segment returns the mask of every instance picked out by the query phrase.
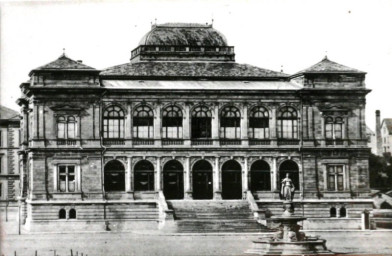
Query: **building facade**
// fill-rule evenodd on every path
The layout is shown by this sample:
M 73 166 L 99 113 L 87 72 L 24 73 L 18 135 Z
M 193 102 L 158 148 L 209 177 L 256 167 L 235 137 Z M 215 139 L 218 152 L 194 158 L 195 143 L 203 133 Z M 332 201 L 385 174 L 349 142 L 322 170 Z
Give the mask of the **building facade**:
M 20 114 L 17 112 L 3 106 L 0 106 L 0 205 L 3 209 L 3 206 L 16 205 L 18 195 L 20 190 L 19 177 L 19 166 L 18 162 L 19 138 Z
M 288 173 L 296 188 L 294 201 L 302 213 L 319 226 L 332 221 L 339 227 L 356 228 L 362 211 L 373 207 L 369 194 L 368 150 L 365 120 L 365 96 L 370 91 L 365 88 L 365 73 L 336 63 L 327 58 L 305 70 L 293 75 L 289 75 L 235 62 L 234 47 L 228 45 L 224 36 L 210 25 L 169 23 L 153 26 L 132 52 L 130 62 L 100 71 L 62 55 L 56 61 L 30 71 L 30 81 L 21 85 L 22 96 L 18 101 L 23 114 L 20 162 L 23 180 L 22 214 L 25 227 L 30 230 L 102 227 L 103 223 L 116 223 L 118 229 L 157 227 L 163 223 L 168 214 L 166 202 L 171 200 L 198 201 L 248 200 L 266 213 L 265 218 L 281 213 L 280 182 Z
M 385 154 L 391 154 L 392 152 L 392 119 L 390 118 L 385 118 L 381 123 L 381 141 L 382 153 Z

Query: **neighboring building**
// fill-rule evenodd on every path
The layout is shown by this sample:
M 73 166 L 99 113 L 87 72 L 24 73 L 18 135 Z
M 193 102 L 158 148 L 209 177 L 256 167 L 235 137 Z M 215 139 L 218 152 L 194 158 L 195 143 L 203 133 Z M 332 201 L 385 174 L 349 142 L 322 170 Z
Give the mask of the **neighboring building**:
M 23 110 L 21 161 L 23 165 L 23 185 L 25 227 L 32 231 L 52 230 L 103 229 L 105 223 L 113 229 L 159 228 L 172 213 L 167 207 L 171 207 L 177 219 L 185 207 L 189 212 L 180 216 L 196 216 L 200 212 L 207 213 L 219 204 L 226 211 L 239 209 L 235 205 L 250 202 L 255 212 L 255 205 L 267 212 L 267 216 L 281 214 L 280 181 L 289 173 L 297 191 L 294 196 L 297 212 L 309 217 L 308 228 L 359 228 L 361 211 L 373 208 L 369 193 L 368 149 L 365 120 L 365 97 L 369 90 L 365 88 L 365 73 L 336 63 L 326 58 L 309 68 L 291 76 L 286 74 L 235 62 L 234 47 L 228 45 L 225 37 L 210 25 L 190 24 L 164 24 L 153 26 L 132 52 L 130 62 L 100 71 L 62 55 L 55 61 L 30 71 L 30 81 L 21 85 L 23 95 L 18 101 Z
M 12 204 L 16 202 L 20 191 L 19 178 L 19 166 L 18 162 L 19 138 L 20 116 L 19 113 L 3 106 L 0 106 L 0 206 Z
M 366 126 L 366 130 L 367 142 L 368 147 L 371 149 L 372 154 L 378 155 L 377 154 L 377 140 L 376 133 L 371 130 L 368 126 Z
M 381 124 L 381 138 L 382 152 L 384 153 L 391 154 L 392 150 L 392 118 L 384 118 Z

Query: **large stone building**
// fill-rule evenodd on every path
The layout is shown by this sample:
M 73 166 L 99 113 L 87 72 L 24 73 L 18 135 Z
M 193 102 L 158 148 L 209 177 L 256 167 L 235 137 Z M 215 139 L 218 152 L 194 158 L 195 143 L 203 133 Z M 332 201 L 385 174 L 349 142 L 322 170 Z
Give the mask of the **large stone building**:
M 103 229 L 106 222 L 106 229 L 156 228 L 181 222 L 188 215 L 199 218 L 201 213 L 215 212 L 224 218 L 244 206 L 262 221 L 282 212 L 279 192 L 281 179 L 289 174 L 296 187 L 294 199 L 298 213 L 310 218 L 306 227 L 359 228 L 361 212 L 372 207 L 369 191 L 368 154 L 365 119 L 365 97 L 369 90 L 365 88 L 365 73 L 333 62 L 326 57 L 318 63 L 303 71 L 290 75 L 235 62 L 234 47 L 227 44 L 225 37 L 210 25 L 190 24 L 164 24 L 153 26 L 132 52 L 130 62 L 99 71 L 64 55 L 48 64 L 30 71 L 30 81 L 21 85 L 22 95 L 18 102 L 23 111 L 21 163 L 23 172 L 22 223 L 31 231 L 40 230 Z
M 13 110 L 3 106 L 0 106 L 0 210 L 7 206 L 18 206 L 16 204 L 20 189 L 19 180 L 19 165 L 18 161 L 19 139 L 20 114 Z

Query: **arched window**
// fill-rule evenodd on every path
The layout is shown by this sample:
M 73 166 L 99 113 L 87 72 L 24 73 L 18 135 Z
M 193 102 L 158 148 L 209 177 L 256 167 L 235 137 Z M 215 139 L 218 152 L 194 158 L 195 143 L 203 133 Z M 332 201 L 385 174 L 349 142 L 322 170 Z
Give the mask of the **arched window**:
M 105 191 L 125 191 L 125 170 L 123 165 L 120 161 L 116 160 L 112 160 L 107 163 L 104 168 L 104 187 Z
M 66 137 L 66 120 L 64 116 L 59 116 L 57 119 L 57 138 L 61 139 L 65 139 Z
M 179 161 L 175 160 L 169 160 L 163 167 L 163 192 L 165 196 L 166 199 L 183 199 L 184 197 L 184 169 L 182 165 Z
M 181 138 L 183 137 L 182 118 L 183 120 L 182 112 L 180 108 L 176 106 L 170 106 L 166 108 L 165 108 L 163 112 L 162 127 L 163 132 L 162 137 L 165 138 L 172 138 L 176 139 Z
M 151 162 L 150 162 L 146 160 L 141 160 L 135 165 L 134 170 L 134 181 L 135 191 L 149 191 L 154 190 L 154 167 Z
M 65 209 L 60 209 L 59 214 L 59 219 L 66 219 L 66 213 Z
M 280 111 L 278 115 L 278 137 L 282 139 L 298 139 L 298 129 L 297 112 L 294 108 L 290 107 L 283 107 Z
M 153 138 L 153 117 L 154 119 L 153 111 L 147 106 L 140 106 L 134 111 L 133 118 L 133 137 L 138 138 Z
M 339 216 L 342 217 L 346 217 L 347 212 L 346 214 L 346 208 L 343 206 L 342 206 L 339 211 Z
M 69 212 L 69 219 L 76 219 L 76 210 L 74 209 L 70 209 Z
M 75 139 L 76 137 L 76 120 L 74 116 L 59 116 L 57 119 L 57 138 L 60 139 Z
M 221 121 L 220 130 L 220 137 L 224 139 L 239 139 L 240 137 L 240 118 L 241 118 L 239 110 L 235 107 L 231 106 L 227 106 L 222 110 L 221 114 L 221 118 L 220 123 Z
M 263 107 L 255 107 L 250 114 L 249 121 L 249 134 L 250 138 L 257 139 L 265 139 L 269 138 L 269 115 L 267 110 Z
M 340 117 L 339 117 L 334 118 L 329 116 L 325 118 L 325 138 L 328 139 L 337 139 L 335 140 L 343 139 L 343 125 L 344 123 L 342 118 Z
M 69 116 L 67 122 L 67 137 L 68 139 L 72 139 L 76 138 L 76 122 L 75 117 L 71 116 Z
M 250 176 L 251 184 L 251 191 L 271 191 L 271 187 L 270 166 L 266 162 L 262 160 L 257 160 L 259 161 L 254 162 L 251 167 L 251 178 Z
M 192 130 L 192 138 L 211 138 L 211 113 L 207 107 L 205 106 L 200 106 L 195 108 L 192 112 L 192 126 L 191 124 Z
M 337 215 L 336 208 L 335 207 L 331 207 L 330 210 L 330 217 L 336 217 Z
M 103 115 L 103 126 L 104 138 L 112 138 L 116 139 L 120 138 L 124 138 L 124 113 L 122 109 L 120 107 L 116 106 L 111 106 L 107 108 L 106 108 Z
M 285 178 L 288 173 L 289 175 L 289 177 L 292 181 L 295 188 L 295 191 L 298 191 L 300 189 L 299 178 L 299 168 L 297 164 L 294 161 L 290 160 L 286 160 L 280 165 L 279 170 L 280 181 L 281 181 Z

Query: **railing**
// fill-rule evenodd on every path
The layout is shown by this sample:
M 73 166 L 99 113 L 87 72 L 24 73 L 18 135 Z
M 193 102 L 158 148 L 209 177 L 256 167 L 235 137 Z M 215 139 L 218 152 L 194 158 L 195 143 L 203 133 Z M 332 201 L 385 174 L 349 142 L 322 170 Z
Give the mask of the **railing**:
M 221 139 L 220 141 L 220 145 L 241 145 L 241 140 L 233 139 L 229 140 L 231 139 Z
M 76 145 L 76 140 L 71 140 L 63 139 L 59 139 L 61 140 L 57 140 L 57 145 Z
M 334 140 L 328 139 L 325 141 L 327 146 L 335 145 L 340 146 L 344 145 L 344 140 Z
M 200 146 L 209 145 L 213 145 L 213 141 L 210 139 L 195 139 L 191 141 L 192 146 L 193 145 Z
M 154 140 L 152 139 L 133 139 L 133 145 L 154 145 Z
M 249 141 L 249 145 L 270 145 L 271 143 L 271 141 L 269 140 L 264 140 L 250 139 Z
M 289 140 L 291 139 L 283 140 L 285 139 L 281 139 L 279 140 L 278 141 L 278 145 L 299 145 L 299 140 Z
M 162 140 L 162 145 L 184 145 L 184 141 L 181 139 L 164 139 L 166 140 Z
M 125 141 L 122 139 L 104 139 L 103 142 L 104 145 L 109 145 L 107 146 L 116 145 L 125 145 Z

